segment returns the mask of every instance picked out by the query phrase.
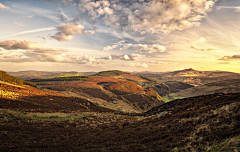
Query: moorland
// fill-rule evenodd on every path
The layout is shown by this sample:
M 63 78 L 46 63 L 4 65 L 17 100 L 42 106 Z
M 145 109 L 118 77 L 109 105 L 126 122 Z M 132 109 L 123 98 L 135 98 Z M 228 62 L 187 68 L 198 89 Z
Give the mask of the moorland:
M 240 80 L 239 82 L 240 74 L 221 71 L 199 71 L 192 69 L 178 71 L 161 73 L 148 72 L 134 73 L 125 72 L 116 70 L 108 71 L 86 73 L 80 72 L 48 72 L 36 71 L 8 72 L 0 71 L 0 151 L 84 151 L 88 152 L 93 151 L 186 151 L 240 151 Z

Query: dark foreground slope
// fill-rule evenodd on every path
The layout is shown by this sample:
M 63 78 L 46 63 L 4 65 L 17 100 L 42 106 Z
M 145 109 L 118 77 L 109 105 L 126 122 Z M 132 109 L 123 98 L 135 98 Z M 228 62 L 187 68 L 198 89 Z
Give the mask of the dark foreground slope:
M 93 122 L 98 120 L 98 116 L 91 116 L 87 118 L 76 119 L 65 121 L 44 121 L 20 118 L 4 119 L 0 119 L 0 151 L 85 151 L 89 152 L 104 151 L 147 151 L 149 152 L 154 151 L 158 152 L 171 151 L 240 151 L 240 94 L 215 94 L 176 100 L 154 108 L 143 114 L 148 115 L 146 119 L 138 120 L 140 119 L 132 119 L 128 122 L 119 121 L 111 123 L 99 125 L 98 127 L 92 127 L 89 124 L 90 120 Z M 111 114 L 105 114 L 104 117 L 108 118 Z M 129 116 L 123 116 L 127 118 Z M 138 118 L 139 116 L 134 117 Z

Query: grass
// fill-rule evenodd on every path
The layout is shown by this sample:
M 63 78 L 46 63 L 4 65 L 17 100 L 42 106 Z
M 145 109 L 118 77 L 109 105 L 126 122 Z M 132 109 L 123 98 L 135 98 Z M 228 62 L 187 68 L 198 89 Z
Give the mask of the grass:
M 239 151 L 240 149 L 240 136 L 236 136 L 238 137 L 231 138 L 224 141 L 216 145 L 211 146 L 208 151 L 210 152 L 214 152 L 227 151 Z
M 162 98 L 165 103 L 169 102 L 173 100 L 182 99 L 186 97 L 178 96 L 176 95 L 178 94 L 172 93 L 174 94 L 165 95 L 167 96 L 162 96 Z
M 102 105 L 97 103 L 94 103 L 95 105 L 106 108 L 114 110 L 121 112 L 128 113 L 135 113 L 132 111 L 126 110 L 118 108 L 114 108 L 109 106 Z
M 69 120 L 73 118 L 74 119 L 90 116 L 90 114 L 81 114 L 77 115 L 61 113 L 24 113 L 12 110 L 6 109 L 0 109 L 0 118 L 2 118 L 7 117 L 8 119 L 15 118 L 29 118 L 33 119 L 50 120 Z
M 174 99 L 171 99 L 167 96 L 162 96 L 163 101 L 166 103 L 172 101 Z
M 3 81 L 0 80 L 1 85 L 2 84 L 5 84 L 11 86 L 22 88 L 26 88 L 23 86 L 19 85 L 10 83 Z

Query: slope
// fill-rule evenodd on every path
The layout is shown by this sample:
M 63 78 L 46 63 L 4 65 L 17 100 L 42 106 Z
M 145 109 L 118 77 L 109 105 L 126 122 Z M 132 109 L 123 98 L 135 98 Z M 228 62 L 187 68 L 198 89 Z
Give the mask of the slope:
M 58 78 L 58 81 L 48 81 L 44 82 L 44 78 L 39 84 L 39 87 L 45 88 L 60 92 L 71 96 L 80 97 L 93 102 L 99 105 L 117 110 L 136 112 L 140 112 L 145 111 L 152 107 L 162 104 L 163 102 L 160 95 L 151 88 L 162 85 L 161 83 L 153 82 L 142 78 L 138 76 L 131 75 L 124 72 L 115 70 L 116 71 L 105 71 L 99 73 L 105 76 L 91 76 L 84 80 L 71 82 L 67 82 L 61 83 Z M 141 90 L 140 92 L 136 91 L 139 89 Z
M 1 130 L 0 139 L 0 150 L 3 151 L 9 150 L 14 151 L 79 151 L 85 152 L 96 151 L 116 151 L 120 152 L 129 151 L 165 152 L 178 151 L 239 151 L 240 149 L 240 102 L 239 104 L 240 96 L 239 92 L 234 94 L 214 94 L 172 101 L 154 108 L 144 114 L 149 116 L 144 119 L 130 122 L 126 120 L 125 122 L 120 121 L 96 127 L 87 126 L 82 128 L 77 127 L 82 120 L 91 120 L 86 118 L 82 119 L 62 122 L 48 121 L 43 122 L 39 121 L 30 120 L 30 122 L 24 122 L 24 120 L 14 119 L 10 121 L 0 121 Z M 109 113 L 104 116 L 108 117 Z

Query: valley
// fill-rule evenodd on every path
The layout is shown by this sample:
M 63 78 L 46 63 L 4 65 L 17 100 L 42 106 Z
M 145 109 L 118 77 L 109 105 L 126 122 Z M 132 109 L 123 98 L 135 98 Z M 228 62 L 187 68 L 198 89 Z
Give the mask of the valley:
M 182 151 L 239 151 L 240 119 L 240 107 L 239 103 L 240 99 L 238 74 L 232 73 L 219 72 L 213 74 L 209 72 L 200 72 L 187 69 L 174 76 L 175 80 L 166 78 L 166 73 L 159 79 L 155 76 L 150 76 L 133 75 L 129 73 L 116 70 L 112 71 L 105 71 L 85 76 L 62 76 L 53 78 L 39 79 L 32 79 L 27 81 L 34 86 L 24 85 L 20 80 L 4 72 L 4 78 L 0 82 L 1 95 L 0 98 L 0 144 L 1 142 L 0 151 L 53 151 L 88 151 L 171 151 L 175 152 Z M 214 77 L 206 81 L 210 75 Z M 190 77 L 192 81 L 187 81 Z M 198 84 L 194 82 L 197 80 Z

